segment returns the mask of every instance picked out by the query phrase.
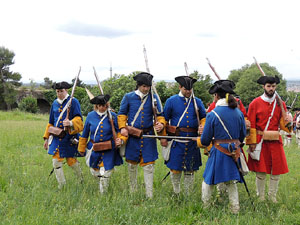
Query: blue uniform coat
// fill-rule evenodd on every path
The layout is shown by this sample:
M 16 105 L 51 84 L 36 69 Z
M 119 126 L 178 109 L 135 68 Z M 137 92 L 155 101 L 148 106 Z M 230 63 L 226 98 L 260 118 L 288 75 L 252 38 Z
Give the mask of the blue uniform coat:
M 140 161 L 140 154 L 143 158 L 143 162 L 146 163 L 155 161 L 158 157 L 157 147 L 156 143 L 156 139 L 146 138 L 136 138 L 129 136 L 126 146 L 125 155 L 126 159 L 138 162 Z M 142 99 L 134 92 L 130 92 L 123 97 L 118 115 L 124 115 L 128 116 L 127 125 L 131 125 L 135 115 L 139 108 L 142 103 Z M 134 124 L 134 127 L 141 129 L 152 128 L 153 126 L 153 113 L 151 95 L 149 95 L 141 111 Z M 151 131 L 144 134 L 155 134 Z M 155 94 L 154 96 L 158 103 L 158 99 Z M 158 105 L 158 111 L 161 111 L 159 104 Z
M 233 158 L 221 152 L 213 146 L 210 151 L 210 155 L 207 161 L 205 170 L 203 175 L 205 183 L 210 185 L 225 182 L 232 180 L 237 180 L 242 183 L 241 177 Z M 217 113 L 224 123 L 233 139 L 239 139 L 241 143 L 242 143 L 246 135 L 245 121 L 242 112 L 238 108 L 232 109 L 227 106 L 218 106 L 213 110 Z M 203 133 L 201 137 L 201 144 L 208 146 L 211 142 L 213 138 L 217 140 L 224 139 L 230 139 L 219 120 L 213 112 L 211 112 L 207 115 Z M 220 145 L 226 149 L 228 148 L 228 144 L 222 144 Z
M 91 149 L 93 145 L 91 141 L 98 142 L 102 142 L 112 140 L 112 148 L 113 149 L 99 152 L 92 151 L 90 159 L 90 167 L 95 168 L 99 168 L 99 163 L 103 162 L 105 170 L 109 170 L 113 169 L 115 165 L 120 165 L 123 163 L 122 159 L 119 154 L 119 151 L 115 147 L 115 143 L 113 139 L 112 128 L 108 116 L 102 121 L 97 131 L 96 136 L 95 133 L 98 125 L 101 120 L 105 115 L 101 116 L 95 111 L 91 111 L 87 116 L 85 123 L 83 132 L 81 137 L 86 138 L 91 137 L 87 145 L 87 149 Z M 117 121 L 117 116 L 113 111 L 112 114 L 115 128 L 117 134 L 119 131 Z
M 183 171 L 194 171 L 199 169 L 202 164 L 200 150 L 197 146 L 196 141 L 190 141 L 187 143 L 182 143 L 174 141 L 171 148 L 170 157 L 169 161 L 165 162 L 168 168 L 174 170 Z M 174 95 L 167 100 L 164 109 L 164 116 L 166 121 L 172 126 L 176 126 L 188 103 L 185 98 L 178 95 Z M 198 130 L 198 123 L 195 111 L 194 101 L 192 99 L 187 111 L 181 121 L 179 125 L 180 128 L 194 128 Z M 200 120 L 206 117 L 205 107 L 200 99 L 196 97 L 196 102 L 199 110 L 199 114 Z M 184 132 L 180 132 L 180 136 L 187 137 L 196 137 L 198 132 L 189 132 L 191 133 Z
M 70 135 L 67 131 L 67 135 L 63 138 L 55 137 L 53 135 L 53 139 L 50 145 L 48 150 L 48 154 L 53 155 L 59 150 L 59 155 L 61 158 L 68 157 L 79 157 L 80 155 L 77 150 L 77 146 L 76 144 L 72 144 L 71 139 L 74 137 L 78 139 L 79 138 L 79 134 L 74 135 Z M 65 111 L 59 122 L 58 119 L 61 112 L 67 103 L 70 99 L 70 95 L 68 98 L 64 100 L 62 104 L 61 104 L 56 100 L 54 100 L 53 104 L 52 104 L 50 112 L 49 123 L 55 126 L 58 121 L 57 127 L 64 129 L 63 122 L 63 120 L 65 120 L 67 114 L 67 110 Z M 79 116 L 82 118 L 81 112 L 80 105 L 79 101 L 75 98 L 73 98 L 72 103 L 70 110 L 69 116 L 69 120 L 72 120 L 74 117 Z

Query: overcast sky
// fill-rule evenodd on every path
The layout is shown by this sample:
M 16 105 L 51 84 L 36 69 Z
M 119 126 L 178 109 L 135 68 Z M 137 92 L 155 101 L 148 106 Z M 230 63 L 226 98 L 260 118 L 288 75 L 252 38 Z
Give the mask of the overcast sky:
M 10 68 L 15 72 L 21 73 L 23 82 L 28 83 L 30 78 L 37 82 L 42 82 L 44 77 L 48 77 L 54 81 L 71 81 L 76 75 L 81 65 L 82 71 L 79 78 L 85 82 L 94 81 L 93 68 L 94 65 L 101 80 L 108 78 L 110 74 L 110 65 L 112 65 L 113 73 L 128 74 L 134 71 L 146 71 L 142 45 L 146 46 L 150 70 L 156 80 L 173 80 L 175 76 L 185 75 L 184 62 L 187 62 L 190 72 L 197 70 L 202 74 L 210 74 L 215 78 L 206 61 L 207 56 L 223 80 L 228 76 L 231 70 L 240 68 L 246 64 L 253 64 L 253 55 L 261 63 L 266 62 L 275 67 L 287 79 L 300 79 L 300 54 L 299 5 L 297 0 L 211 0 L 207 1 L 199 0 L 192 1 L 162 0 L 145 1 L 141 0 L 111 0 L 107 1 L 95 0 L 76 1 L 60 0 L 45 1 L 39 0 L 9 0 L 1 1 L 0 26 L 1 24 L 0 46 L 4 46 L 15 53 L 15 64 Z

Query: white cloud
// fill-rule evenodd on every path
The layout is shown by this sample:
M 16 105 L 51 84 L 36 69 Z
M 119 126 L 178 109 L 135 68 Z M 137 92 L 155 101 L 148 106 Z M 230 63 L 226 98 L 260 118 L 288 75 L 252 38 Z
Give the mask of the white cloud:
M 300 70 L 300 55 L 298 23 L 299 19 L 297 0 L 280 1 L 276 0 L 255 1 L 221 0 L 202 1 L 196 0 L 178 1 L 174 0 L 156 1 L 147 1 L 135 0 L 123 1 L 117 0 L 113 1 L 61 1 L 55 0 L 47 3 L 35 0 L 22 1 L 13 0 L 2 2 L 1 8 L 6 9 L 0 14 L 1 28 L 0 44 L 15 52 L 15 64 L 12 69 L 22 74 L 23 82 L 28 82 L 30 77 L 40 82 L 47 76 L 56 81 L 63 80 L 71 81 L 76 75 L 80 65 L 82 69 L 81 80 L 94 80 L 92 67 L 95 66 L 99 75 L 104 79 L 109 77 L 109 68 L 112 63 L 114 73 L 121 73 L 128 74 L 137 70 L 145 70 L 145 64 L 143 56 L 143 45 L 146 45 L 150 69 L 156 78 L 170 80 L 176 76 L 185 74 L 183 63 L 187 61 L 190 71 L 197 70 L 203 74 L 213 74 L 208 66 L 205 57 L 209 58 L 222 78 L 226 78 L 231 70 L 240 68 L 244 65 L 253 63 L 253 55 L 261 62 L 266 62 L 275 67 L 288 79 L 296 79 Z

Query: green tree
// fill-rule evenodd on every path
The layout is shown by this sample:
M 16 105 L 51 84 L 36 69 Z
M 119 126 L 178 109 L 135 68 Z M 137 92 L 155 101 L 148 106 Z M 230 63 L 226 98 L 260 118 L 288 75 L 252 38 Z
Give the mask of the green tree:
M 18 106 L 21 111 L 29 112 L 32 113 L 36 113 L 38 110 L 37 99 L 32 96 L 28 96 L 24 98 L 20 101 L 19 106 Z
M 139 73 L 137 72 L 133 72 L 127 76 L 125 75 L 121 75 L 115 74 L 113 77 L 103 81 L 102 84 L 103 90 L 105 94 L 109 94 L 111 96 L 110 101 L 111 107 L 117 112 L 119 111 L 120 105 L 121 102 L 124 95 L 129 92 L 134 91 L 136 86 L 136 82 L 133 80 L 133 76 L 134 76 Z
M 44 84 L 42 85 L 40 85 L 46 89 L 51 89 L 53 84 L 53 83 L 52 79 L 51 81 L 49 77 L 45 77 L 44 80 Z
M 173 82 L 174 83 L 168 83 L 164 81 L 158 81 L 160 82 L 156 82 L 155 85 L 157 91 L 163 105 L 164 105 L 167 99 L 173 95 L 177 94 L 178 92 L 178 87 L 177 83 Z
M 193 87 L 195 96 L 201 99 L 205 107 L 208 103 L 211 103 L 212 101 L 212 97 L 209 93 L 208 91 L 209 89 L 212 85 L 212 81 L 213 81 L 210 76 L 211 75 L 205 75 L 199 74 L 199 72 L 198 71 L 194 71 L 190 76 L 194 77 L 193 78 L 197 79 L 197 81 L 194 85 Z
M 11 105 L 16 102 L 16 95 L 17 93 L 15 89 L 20 86 L 21 86 L 21 82 L 19 82 L 22 76 L 18 73 L 10 71 L 10 66 L 14 64 L 14 56 L 15 56 L 14 52 L 13 52 L 8 49 L 4 47 L 0 47 L 0 102 L 5 104 L 3 104 L 0 108 L 5 108 L 9 110 L 11 109 Z
M 76 87 L 80 87 L 84 88 L 86 86 L 83 82 L 83 81 L 78 78 Z M 73 79 L 72 80 L 72 85 L 73 87 L 76 78 L 75 78 Z
M 246 65 L 241 68 L 242 69 L 237 70 L 233 70 L 229 76 L 228 79 L 230 79 L 236 75 L 237 73 L 241 76 L 236 84 L 235 92 L 239 95 L 242 100 L 244 105 L 246 106 L 255 98 L 261 95 L 263 92 L 262 86 L 258 84 L 256 82 L 260 76 L 262 76 L 260 72 L 255 64 L 250 64 L 252 65 Z M 281 82 L 278 85 L 276 90 L 280 96 L 284 99 L 286 99 L 287 95 L 286 88 L 286 80 L 282 78 L 282 74 L 279 73 L 276 68 L 271 66 L 267 63 L 262 63 L 261 66 L 266 75 L 270 75 L 274 76 L 277 75 L 280 79 Z

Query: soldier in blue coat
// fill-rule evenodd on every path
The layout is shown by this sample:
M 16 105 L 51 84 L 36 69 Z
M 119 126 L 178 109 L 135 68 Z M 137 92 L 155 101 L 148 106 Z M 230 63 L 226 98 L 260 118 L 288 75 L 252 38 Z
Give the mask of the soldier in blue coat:
M 66 183 L 66 182 L 62 166 L 63 166 L 64 157 L 66 159 L 67 163 L 75 172 L 78 177 L 82 182 L 82 174 L 81 169 L 79 163 L 76 159 L 77 156 L 79 156 L 77 149 L 77 145 L 79 134 L 83 129 L 83 124 L 81 110 L 79 101 L 75 98 L 71 99 L 67 91 L 67 89 L 71 88 L 71 85 L 63 81 L 64 82 L 55 83 L 52 87 L 56 90 L 57 98 L 52 104 L 50 114 L 49 122 L 47 126 L 43 137 L 44 139 L 44 148 L 48 150 L 48 154 L 52 155 L 53 166 L 56 177 L 59 184 L 59 188 L 62 188 Z M 53 128 L 57 130 L 62 129 L 61 135 L 57 136 L 57 132 L 53 132 Z M 69 110 L 69 116 L 67 119 L 67 108 L 71 102 L 71 106 Z
M 192 91 L 193 85 L 197 80 L 187 76 L 179 76 L 174 79 L 179 83 L 179 94 L 173 96 L 167 99 L 164 109 L 164 114 L 165 120 L 170 124 L 167 127 L 167 132 L 172 135 L 187 137 L 196 137 L 198 136 L 197 132 L 199 127 L 196 113 L 195 106 L 195 101 L 197 106 L 200 123 L 204 126 L 206 114 L 204 105 L 200 99 L 198 98 L 193 99 Z M 194 171 L 197 171 L 202 164 L 200 150 L 197 146 L 196 141 L 184 140 L 172 140 L 169 160 L 164 162 L 171 171 L 171 178 L 173 189 L 177 195 L 180 191 L 180 183 L 182 171 L 184 172 L 184 184 L 186 193 L 188 194 L 194 183 Z M 166 140 L 162 138 L 161 143 L 164 147 L 168 145 Z M 172 133 L 169 128 L 173 126 L 176 128 L 176 132 Z
M 134 79 L 137 83 L 137 88 L 135 91 L 128 93 L 123 97 L 118 115 L 118 123 L 122 135 L 128 138 L 125 151 L 125 157 L 128 164 L 128 169 L 130 181 L 130 189 L 132 193 L 137 190 L 137 168 L 138 164 L 143 167 L 144 173 L 144 179 L 146 190 L 146 196 L 151 199 L 153 195 L 153 181 L 154 165 L 155 161 L 158 157 L 156 139 L 144 138 L 136 135 L 135 132 L 143 131 L 143 134 L 154 134 L 154 129 L 158 132 L 162 131 L 165 125 L 165 121 L 163 116 L 157 115 L 157 121 L 154 125 L 154 114 L 152 104 L 152 97 L 149 90 L 151 89 L 153 76 L 145 71 L 135 76 Z M 157 102 L 158 101 L 157 96 L 153 95 Z M 160 113 L 161 109 L 158 104 L 158 110 Z
M 212 142 L 213 143 L 203 176 L 204 180 L 202 184 L 202 199 L 205 205 L 208 206 L 212 193 L 213 185 L 225 183 L 229 196 L 230 206 L 233 213 L 238 213 L 239 209 L 239 203 L 238 192 L 236 182 L 242 182 L 242 179 L 236 163 L 238 161 L 238 157 L 240 153 L 240 143 L 242 143 L 246 135 L 245 120 L 242 112 L 237 107 L 237 102 L 231 94 L 234 94 L 233 88 L 234 86 L 233 82 L 228 80 L 215 81 L 215 84 L 210 88 L 209 93 L 215 95 L 217 99 L 216 108 L 207 115 L 206 121 L 201 138 L 201 144 L 207 146 Z
M 88 149 L 87 158 L 87 163 L 91 169 L 91 173 L 97 178 L 99 178 L 99 183 L 100 193 L 102 194 L 106 192 L 108 188 L 109 184 L 109 180 L 115 166 L 122 165 L 123 161 L 119 153 L 119 149 L 115 148 L 120 146 L 122 141 L 121 142 L 117 121 L 117 115 L 113 112 L 108 112 L 110 95 L 100 95 L 91 99 L 90 102 L 95 105 L 94 107 L 94 111 L 88 113 L 85 123 L 83 132 L 79 140 L 78 150 L 83 156 L 87 148 Z M 115 129 L 114 132 L 116 136 L 116 140 L 114 140 L 113 135 L 113 130 L 111 129 Z M 115 127 L 112 128 L 111 122 L 111 118 Z

